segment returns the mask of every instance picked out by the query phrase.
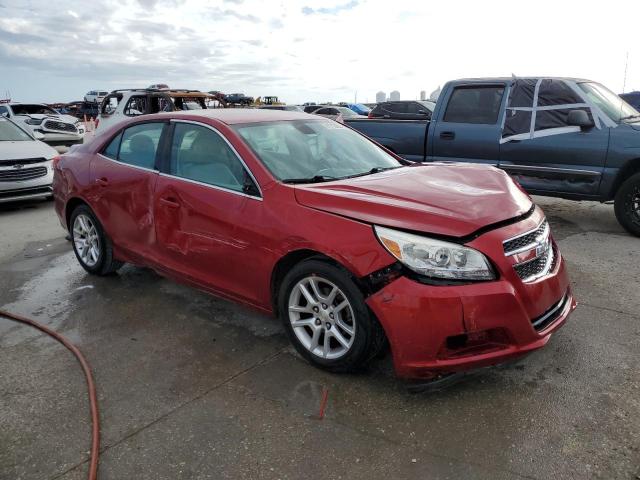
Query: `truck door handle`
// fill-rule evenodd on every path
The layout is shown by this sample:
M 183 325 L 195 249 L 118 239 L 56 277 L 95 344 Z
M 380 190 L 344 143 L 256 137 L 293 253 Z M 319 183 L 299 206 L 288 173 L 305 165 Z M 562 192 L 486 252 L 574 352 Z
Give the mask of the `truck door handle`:
M 449 131 L 444 131 L 440 133 L 440 138 L 442 139 L 449 140 L 453 140 L 455 137 L 455 132 Z
M 170 208 L 179 208 L 180 206 L 179 202 L 173 197 L 164 197 L 160 199 L 160 202 L 164 205 Z
M 97 178 L 95 181 L 96 184 L 102 186 L 108 186 L 109 183 L 107 178 L 105 177 L 99 177 L 101 178 Z

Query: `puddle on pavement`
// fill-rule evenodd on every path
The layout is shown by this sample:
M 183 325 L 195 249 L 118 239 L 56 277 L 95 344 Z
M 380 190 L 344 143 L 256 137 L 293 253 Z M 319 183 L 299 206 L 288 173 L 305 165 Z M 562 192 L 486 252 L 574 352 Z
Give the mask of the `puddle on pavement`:
M 74 302 L 71 298 L 77 288 L 90 286 L 91 280 L 83 270 L 78 266 L 73 252 L 69 252 L 55 258 L 49 263 L 43 266 L 40 272 L 16 289 L 17 297 L 13 302 L 3 305 L 2 309 L 32 318 L 56 330 L 60 330 L 68 316 Z M 13 322 L 4 321 L 0 323 L 0 346 L 11 346 L 28 339 L 40 336 L 40 332 L 22 325 L 17 325 Z M 74 333 L 66 330 L 65 334 L 70 340 L 74 341 Z M 23 262 L 16 262 L 17 265 L 30 264 L 30 260 Z

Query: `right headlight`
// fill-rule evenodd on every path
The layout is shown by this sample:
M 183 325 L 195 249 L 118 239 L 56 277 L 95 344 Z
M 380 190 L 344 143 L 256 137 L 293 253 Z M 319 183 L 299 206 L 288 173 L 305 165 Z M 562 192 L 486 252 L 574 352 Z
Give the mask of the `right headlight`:
M 421 236 L 378 226 L 374 226 L 374 230 L 382 245 L 396 258 L 407 267 L 417 273 L 425 276 L 442 279 L 465 280 L 490 280 L 495 278 L 494 272 L 485 256 L 477 250 L 457 244 Z
M 29 118 L 25 120 L 26 123 L 30 125 L 41 125 L 43 121 L 43 119 L 42 119 Z

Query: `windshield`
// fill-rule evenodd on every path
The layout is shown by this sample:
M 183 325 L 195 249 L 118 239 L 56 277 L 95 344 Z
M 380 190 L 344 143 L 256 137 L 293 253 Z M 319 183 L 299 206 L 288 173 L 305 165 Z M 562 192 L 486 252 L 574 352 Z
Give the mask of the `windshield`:
M 640 113 L 616 94 L 612 92 L 602 85 L 594 82 L 578 83 L 578 85 L 585 93 L 589 100 L 602 110 L 608 116 L 613 120 L 618 123 L 622 120 L 640 115 Z
M 347 117 L 358 116 L 360 115 L 358 114 L 349 108 L 347 107 L 337 107 L 338 110 L 343 117 Z
M 15 104 L 11 106 L 14 114 L 19 115 L 43 114 L 52 115 L 50 114 L 57 115 L 57 112 L 50 108 L 44 105 L 32 104 Z
M 282 181 L 317 181 L 330 180 L 365 174 L 373 171 L 399 167 L 401 163 L 393 157 L 358 133 L 334 121 L 313 119 L 253 124 L 236 127 L 236 130 L 275 177 Z
M 419 103 L 424 106 L 431 112 L 433 112 L 435 108 L 435 103 L 430 101 L 420 101 Z
M 15 125 L 11 122 L 5 119 L 0 118 L 0 141 L 33 141 L 33 139 L 24 131 Z

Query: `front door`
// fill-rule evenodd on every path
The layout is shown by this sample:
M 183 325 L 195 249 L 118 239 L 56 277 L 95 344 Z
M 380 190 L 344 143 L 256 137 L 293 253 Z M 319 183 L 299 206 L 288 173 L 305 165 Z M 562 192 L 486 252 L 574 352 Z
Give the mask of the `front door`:
M 131 255 L 146 257 L 152 252 L 155 236 L 152 205 L 154 191 L 158 177 L 158 169 L 156 165 L 156 158 L 162 132 L 166 124 L 162 122 L 150 122 L 135 125 L 125 129 L 116 136 L 101 153 L 95 155 L 91 161 L 90 172 L 93 185 L 90 193 L 92 206 L 101 223 L 118 248 L 126 249 Z
M 216 292 L 243 299 L 254 303 L 260 294 L 259 281 L 254 274 L 255 266 L 264 256 L 259 247 L 263 234 L 259 221 L 262 210 L 262 200 L 255 182 L 236 153 L 219 133 L 204 125 L 175 121 L 173 125 L 170 161 L 158 181 L 154 202 L 158 250 L 163 266 L 176 274 Z
M 479 163 L 497 166 L 499 159 L 499 143 L 501 135 L 500 113 L 504 95 L 505 85 L 478 85 L 468 86 L 463 85 L 456 87 L 448 93 L 447 97 L 442 99 L 444 103 L 444 114 L 440 114 L 440 119 L 433 124 L 434 132 L 429 138 L 430 142 L 427 159 L 434 161 L 445 161 Z

